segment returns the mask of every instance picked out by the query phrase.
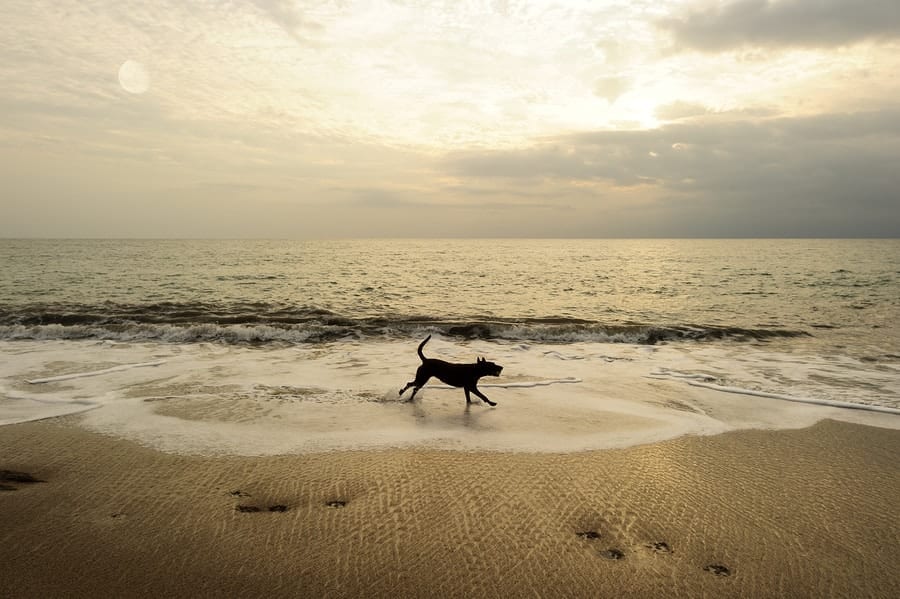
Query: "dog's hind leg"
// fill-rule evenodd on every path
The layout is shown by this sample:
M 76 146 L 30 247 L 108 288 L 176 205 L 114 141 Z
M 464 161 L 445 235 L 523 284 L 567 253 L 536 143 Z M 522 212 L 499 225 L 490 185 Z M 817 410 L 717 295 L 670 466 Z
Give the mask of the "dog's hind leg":
M 409 400 L 412 401 L 420 388 L 424 386 L 431 377 L 432 376 L 425 371 L 421 365 L 416 373 L 416 376 L 414 380 L 407 383 L 405 387 L 398 393 L 401 395 L 410 387 L 415 388 Z
M 410 402 L 414 401 L 415 397 L 419 390 L 423 387 L 425 383 L 429 379 L 425 379 L 423 382 L 415 381 L 412 382 L 407 385 L 407 389 L 409 386 L 413 386 L 413 392 L 410 397 L 408 401 Z M 401 393 L 402 396 L 402 390 Z
M 415 400 L 417 394 L 421 388 L 425 386 L 425 385 L 431 377 L 429 376 L 424 377 L 416 376 L 416 380 L 406 383 L 406 386 L 400 389 L 400 395 L 404 395 L 402 393 L 411 387 L 413 388 L 413 394 L 409 396 L 409 401 Z
M 408 401 L 413 401 L 417 393 L 424 384 L 418 384 L 417 381 L 411 381 L 402 389 L 400 390 L 399 394 L 401 397 L 408 388 L 413 387 L 413 392 Z

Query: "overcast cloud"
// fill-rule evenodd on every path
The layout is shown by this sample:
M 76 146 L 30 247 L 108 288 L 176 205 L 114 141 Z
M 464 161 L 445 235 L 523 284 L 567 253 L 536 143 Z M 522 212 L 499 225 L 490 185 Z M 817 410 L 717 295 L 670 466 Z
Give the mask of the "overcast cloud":
M 660 21 L 663 27 L 672 31 L 678 43 L 684 47 L 713 52 L 742 46 L 829 47 L 840 46 L 868 40 L 884 40 L 900 38 L 900 2 L 892 0 L 737 0 L 732 2 L 717 3 L 700 9 L 689 10 L 686 14 Z
M 848 226 L 855 227 L 845 234 L 860 234 L 867 229 L 875 235 L 893 236 L 900 230 L 900 177 L 894 157 L 900 152 L 900 111 L 879 112 L 751 121 L 727 119 L 727 115 L 645 131 L 577 133 L 525 150 L 461 153 L 448 159 L 447 168 L 464 178 L 504 180 L 505 185 L 527 187 L 535 181 L 553 180 L 560 186 L 597 185 L 598 195 L 613 196 L 622 188 L 638 188 L 658 200 L 660 213 L 665 213 L 664 222 L 674 228 L 689 226 L 692 235 L 751 235 L 762 226 L 772 235 L 805 236 L 820 234 L 836 235 Z M 628 230 L 635 235 L 651 224 L 655 234 L 675 233 L 655 223 L 636 223 Z
M 897 1 L 655 1 L 355 2 L 325 4 L 298 0 L 99 2 L 10 0 L 0 8 L 0 232 L 2 237 L 156 237 L 605 236 L 897 236 L 900 232 L 900 181 L 895 157 L 900 151 L 900 19 Z

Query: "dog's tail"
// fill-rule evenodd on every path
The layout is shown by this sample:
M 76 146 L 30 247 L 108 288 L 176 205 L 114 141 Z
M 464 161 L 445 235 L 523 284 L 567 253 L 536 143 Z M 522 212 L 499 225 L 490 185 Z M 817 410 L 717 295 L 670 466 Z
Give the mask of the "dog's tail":
M 428 335 L 421 343 L 418 347 L 418 354 L 420 358 L 423 362 L 427 359 L 426 358 L 423 353 L 423 348 L 428 341 L 430 340 L 431 336 L 432 335 Z

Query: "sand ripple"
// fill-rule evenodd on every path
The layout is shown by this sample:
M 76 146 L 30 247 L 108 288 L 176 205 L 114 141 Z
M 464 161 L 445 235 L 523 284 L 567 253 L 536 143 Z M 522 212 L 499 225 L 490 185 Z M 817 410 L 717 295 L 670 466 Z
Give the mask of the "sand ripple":
M 900 580 L 888 565 L 900 563 L 900 530 L 894 509 L 900 488 L 898 432 L 827 421 L 807 430 L 771 432 L 751 431 L 673 441 L 630 449 L 560 455 L 422 451 L 343 452 L 260 458 L 194 458 L 160 453 L 119 440 L 45 422 L 0 428 L 0 466 L 47 481 L 0 495 L 0 596 L 40 596 L 443 597 L 744 597 L 783 596 L 826 597 L 900 597 Z

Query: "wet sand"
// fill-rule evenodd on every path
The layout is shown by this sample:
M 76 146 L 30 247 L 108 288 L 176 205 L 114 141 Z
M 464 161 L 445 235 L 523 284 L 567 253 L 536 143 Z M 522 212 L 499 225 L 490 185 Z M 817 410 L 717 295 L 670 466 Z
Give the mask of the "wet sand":
M 710 437 L 692 437 L 627 449 L 551 455 L 405 450 L 331 453 L 257 458 L 176 456 L 82 430 L 72 417 L 0 428 L 0 597 L 677 597 L 899 597 L 900 588 L 900 432 L 831 421 L 795 431 L 742 431 Z

